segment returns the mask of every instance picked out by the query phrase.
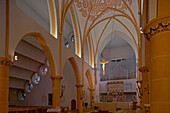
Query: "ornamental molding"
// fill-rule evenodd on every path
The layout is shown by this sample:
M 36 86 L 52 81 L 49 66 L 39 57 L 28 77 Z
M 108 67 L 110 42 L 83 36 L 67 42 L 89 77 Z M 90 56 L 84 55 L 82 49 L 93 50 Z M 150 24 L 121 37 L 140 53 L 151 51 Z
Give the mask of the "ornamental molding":
M 154 35 L 164 31 L 170 31 L 170 20 L 164 20 L 164 21 L 157 23 L 154 24 L 146 29 L 144 33 L 146 37 L 146 39 L 150 40 L 153 35 L 154 37 Z
M 140 66 L 139 71 L 143 73 L 150 72 L 150 71 L 149 67 L 145 66 L 142 67 L 141 68 Z
M 60 80 L 64 77 L 58 76 L 51 76 L 51 79 L 54 80 Z
M 5 58 L 0 58 L 0 65 L 8 66 L 12 66 L 13 62 Z
M 74 85 L 78 88 L 83 88 L 85 86 L 81 84 L 77 84 L 79 85 Z
M 120 10 L 123 11 L 127 10 L 127 8 L 123 1 L 121 0 L 74 0 L 74 3 L 77 8 L 78 8 L 79 12 L 81 12 L 83 17 L 87 17 L 89 13 L 90 12 L 91 12 L 89 16 L 89 20 L 92 21 L 94 21 L 97 16 L 103 11 L 107 8 L 115 8 Z M 123 0 L 130 6 L 132 5 L 132 1 L 134 0 Z M 108 9 L 107 11 L 103 13 L 103 15 L 111 10 Z

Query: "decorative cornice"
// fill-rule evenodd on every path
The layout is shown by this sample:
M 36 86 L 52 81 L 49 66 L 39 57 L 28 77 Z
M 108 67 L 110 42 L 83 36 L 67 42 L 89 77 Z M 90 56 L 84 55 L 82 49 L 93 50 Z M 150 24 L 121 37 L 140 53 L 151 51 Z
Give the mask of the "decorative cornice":
M 144 33 L 146 37 L 146 39 L 150 40 L 153 35 L 154 37 L 154 35 L 164 31 L 170 31 L 170 16 L 166 17 L 163 17 L 157 18 L 149 22 L 144 29 Z
M 145 66 L 142 67 L 141 68 L 140 66 L 139 71 L 143 73 L 148 72 L 150 71 L 149 67 Z
M 0 65 L 8 66 L 12 66 L 13 62 L 6 58 L 0 58 Z
M 50 76 L 52 80 L 60 80 L 64 77 L 61 76 Z
M 76 84 L 78 85 L 74 85 L 78 88 L 83 88 L 85 86 L 81 84 Z

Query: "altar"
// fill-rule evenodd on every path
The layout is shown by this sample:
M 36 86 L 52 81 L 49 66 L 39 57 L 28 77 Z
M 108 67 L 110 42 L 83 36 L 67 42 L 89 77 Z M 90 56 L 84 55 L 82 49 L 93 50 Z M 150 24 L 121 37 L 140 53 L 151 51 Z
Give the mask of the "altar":
M 136 79 L 127 79 L 123 80 L 117 80 L 105 81 L 101 81 L 99 84 L 99 95 L 100 93 L 99 98 L 100 102 L 130 102 L 136 100 Z
M 131 102 L 100 102 L 98 103 L 94 103 L 93 102 L 92 107 L 94 111 L 94 106 L 97 106 L 98 107 L 98 111 L 106 111 L 114 113 L 116 113 L 117 110 L 132 110 L 133 108 L 133 103 Z

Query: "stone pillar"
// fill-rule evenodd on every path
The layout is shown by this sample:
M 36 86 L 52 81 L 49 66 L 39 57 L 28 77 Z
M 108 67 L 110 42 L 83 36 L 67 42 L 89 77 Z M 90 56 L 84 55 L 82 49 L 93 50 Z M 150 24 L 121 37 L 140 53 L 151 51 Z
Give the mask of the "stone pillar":
M 144 66 L 138 69 L 140 70 L 138 71 L 142 72 L 142 94 L 143 92 L 141 107 L 142 105 L 142 113 L 144 113 L 144 104 L 149 104 L 150 102 L 150 76 L 149 71 L 150 71 L 148 67 Z
M 150 86 L 151 96 L 150 102 L 151 106 L 151 113 L 169 113 L 170 109 L 170 16 L 168 17 L 158 18 L 151 21 L 151 23 L 150 21 L 146 27 L 144 33 L 145 31 L 146 38 L 150 40 L 151 48 L 151 83 L 150 81 L 151 87 Z
M 83 112 L 82 99 L 83 99 L 82 96 L 82 91 L 83 85 L 82 84 L 78 84 L 77 86 L 76 84 L 77 90 L 77 103 L 78 113 L 82 113 Z
M 61 76 L 51 76 L 51 78 L 53 81 L 53 86 L 52 90 L 53 90 L 52 98 L 53 100 L 52 99 L 53 103 L 53 108 L 59 107 L 60 109 L 60 82 L 62 78 Z
M 94 101 L 95 97 L 95 89 L 90 89 L 89 87 L 90 93 L 90 101 L 91 105 L 90 105 L 92 109 L 92 103 L 95 103 L 95 99 Z
M 13 65 L 12 64 L 12 62 L 5 58 L 0 58 L 0 113 L 8 113 L 8 105 L 9 101 L 8 103 L 9 99 L 8 101 L 9 91 L 9 66 Z

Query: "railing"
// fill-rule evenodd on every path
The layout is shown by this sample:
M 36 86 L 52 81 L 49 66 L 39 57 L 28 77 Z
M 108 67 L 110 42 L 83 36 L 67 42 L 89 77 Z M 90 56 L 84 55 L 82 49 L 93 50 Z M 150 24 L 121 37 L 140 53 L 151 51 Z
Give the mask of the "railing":
M 117 77 L 105 75 L 106 76 L 100 75 L 100 80 L 102 81 L 115 80 L 129 79 L 135 79 L 136 77 L 136 72 L 132 72 L 134 73 L 129 73 L 127 77 L 121 76 L 120 74 L 119 78 Z

